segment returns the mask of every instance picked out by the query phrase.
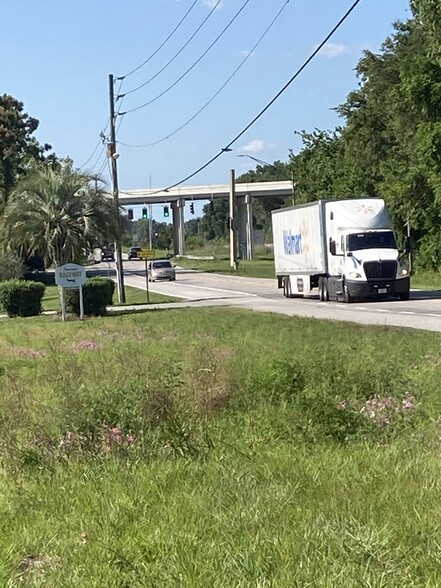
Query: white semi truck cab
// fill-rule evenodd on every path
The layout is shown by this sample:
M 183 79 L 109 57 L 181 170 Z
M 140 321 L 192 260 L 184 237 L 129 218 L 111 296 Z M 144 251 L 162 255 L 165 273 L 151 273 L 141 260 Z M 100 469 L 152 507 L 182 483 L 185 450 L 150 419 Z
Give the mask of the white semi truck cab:
M 407 267 L 402 263 L 403 253 L 399 252 L 389 214 L 381 198 L 326 201 L 322 200 L 309 204 L 273 211 L 272 216 L 276 275 L 286 297 L 297 295 L 307 296 L 318 292 L 320 299 L 350 302 L 356 299 L 374 299 L 396 297 L 406 301 L 409 297 L 410 281 Z

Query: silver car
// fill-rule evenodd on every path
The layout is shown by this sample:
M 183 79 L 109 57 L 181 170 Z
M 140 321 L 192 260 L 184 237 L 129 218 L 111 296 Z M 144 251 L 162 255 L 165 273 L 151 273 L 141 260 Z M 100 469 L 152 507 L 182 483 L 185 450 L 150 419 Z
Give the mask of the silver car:
M 163 260 L 153 260 L 148 263 L 148 280 L 152 282 L 159 280 L 163 280 L 176 281 L 176 276 L 175 267 L 169 260 L 165 259 Z

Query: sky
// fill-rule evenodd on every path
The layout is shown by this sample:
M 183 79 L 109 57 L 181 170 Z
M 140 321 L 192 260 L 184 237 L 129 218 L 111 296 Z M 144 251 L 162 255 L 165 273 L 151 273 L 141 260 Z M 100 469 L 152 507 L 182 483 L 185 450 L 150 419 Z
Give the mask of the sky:
M 71 157 L 77 167 L 102 175 L 110 183 L 108 163 L 100 134 L 109 135 L 109 74 L 125 78 L 114 83 L 115 96 L 127 95 L 116 100 L 118 168 L 120 189 L 163 188 L 180 181 L 203 165 L 245 128 L 279 91 L 326 36 L 350 6 L 353 0 L 126 0 L 0 0 L 0 19 L 3 24 L 0 39 L 0 92 L 9 94 L 23 102 L 25 111 L 41 122 L 35 137 L 42 143 L 50 143 L 58 157 Z M 251 156 L 267 162 L 288 160 L 289 150 L 299 151 L 301 145 L 295 131 L 334 128 L 340 121 L 332 108 L 341 103 L 357 83 L 355 68 L 364 50 L 378 51 L 385 38 L 393 32 L 392 22 L 411 17 L 408 0 L 362 0 L 353 13 L 305 70 L 255 124 L 225 154 L 189 181 L 188 185 L 229 183 L 229 169 L 235 169 L 238 176 L 256 165 Z M 280 10 L 280 15 L 259 43 L 262 36 Z M 196 203 L 196 215 L 200 214 L 202 203 Z M 173 133 L 194 116 L 193 120 L 178 132 Z M 200 114 L 194 115 L 210 101 Z

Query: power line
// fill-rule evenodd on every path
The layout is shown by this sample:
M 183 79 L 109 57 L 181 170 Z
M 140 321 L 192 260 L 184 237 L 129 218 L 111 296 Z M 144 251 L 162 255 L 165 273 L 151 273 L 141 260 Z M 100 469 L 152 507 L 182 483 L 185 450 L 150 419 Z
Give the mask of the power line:
M 154 146 L 170 138 L 186 127 L 202 113 L 215 99 L 234 77 L 245 64 L 263 40 L 289 3 L 291 0 L 285 0 L 285 2 L 258 40 L 242 61 L 224 83 L 210 99 L 190 118 L 186 122 L 167 135 L 157 140 L 147 144 L 141 145 L 131 145 L 119 141 L 119 144 L 127 147 L 138 148 L 142 148 Z
M 140 64 L 136 67 L 124 75 L 115 79 L 122 80 L 128 77 L 140 69 L 150 61 L 166 44 L 170 40 L 180 27 L 185 21 L 190 14 L 193 9 L 199 0 L 195 0 L 190 7 L 175 27 L 162 43 L 158 47 L 153 53 Z
M 99 147 L 103 142 L 103 138 L 107 129 L 109 125 L 109 119 L 104 129 L 100 132 L 100 138 L 97 144 L 91 154 L 88 158 L 83 165 L 81 165 L 79 169 L 83 169 L 89 162 L 94 156 Z
M 116 100 L 133 93 L 139 90 L 144 87 L 159 76 L 162 72 L 166 70 L 185 49 L 195 37 L 202 28 L 206 23 L 214 12 L 222 0 L 217 0 L 215 4 L 212 7 L 208 14 L 202 22 L 196 29 L 186 42 L 174 56 L 155 74 L 143 83 L 140 85 L 126 92 L 125 94 L 116 96 Z
M 151 195 L 167 191 L 184 183 L 198 174 L 209 166 L 226 152 L 231 151 L 231 146 L 257 122 L 263 115 L 297 78 L 304 70 L 347 19 L 362 0 L 355 0 L 351 6 L 332 29 L 330 32 L 311 54 L 285 85 L 281 89 L 259 113 L 254 118 L 254 119 L 223 148 L 213 157 L 195 171 L 179 181 L 161 190 L 154 191 Z
M 92 171 L 96 168 L 106 151 L 106 144 L 103 144 L 101 151 L 96 159 L 94 163 L 91 167 L 91 171 Z
M 137 107 L 133 108 L 121 113 L 118 112 L 118 115 L 122 115 L 131 113 L 139 110 L 153 103 L 167 93 L 174 87 L 195 68 L 197 64 L 201 61 L 216 44 L 227 31 L 239 16 L 244 9 L 251 0 L 246 0 L 243 4 L 233 17 L 216 38 L 203 53 L 176 81 L 163 91 L 155 97 L 147 102 Z

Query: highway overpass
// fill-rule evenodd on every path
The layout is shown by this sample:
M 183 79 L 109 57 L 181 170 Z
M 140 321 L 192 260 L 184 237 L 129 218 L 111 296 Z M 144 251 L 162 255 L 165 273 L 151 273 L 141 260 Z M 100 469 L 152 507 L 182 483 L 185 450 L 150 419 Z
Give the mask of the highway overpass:
M 179 255 L 185 255 L 184 211 L 186 201 L 205 200 L 212 200 L 220 198 L 228 198 L 230 193 L 230 184 L 210 184 L 212 185 L 180 186 L 167 190 L 149 189 L 119 190 L 119 201 L 122 206 L 142 205 L 163 203 L 170 204 L 173 214 L 173 238 L 174 254 Z M 293 195 L 293 185 L 291 181 L 275 181 L 276 182 L 235 183 L 236 203 L 237 210 L 235 216 L 238 235 L 237 243 L 246 244 L 246 259 L 252 259 L 253 253 L 253 247 L 252 204 L 253 198 L 272 197 L 287 197 Z

